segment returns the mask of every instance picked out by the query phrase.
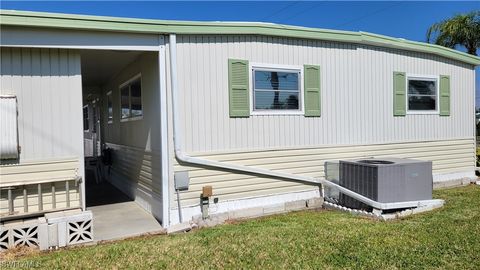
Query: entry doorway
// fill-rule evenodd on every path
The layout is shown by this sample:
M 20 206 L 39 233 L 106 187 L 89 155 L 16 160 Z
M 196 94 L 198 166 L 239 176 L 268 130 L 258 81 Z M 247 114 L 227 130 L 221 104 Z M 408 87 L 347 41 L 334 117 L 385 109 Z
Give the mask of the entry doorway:
M 125 118 L 123 114 L 126 109 L 123 105 L 127 104 L 133 115 L 139 109 L 143 111 L 144 107 L 142 103 L 138 107 L 138 99 L 148 104 L 148 100 L 141 99 L 151 84 L 146 80 L 146 87 L 136 96 L 134 86 L 124 87 L 125 81 L 131 82 L 123 79 L 123 74 L 131 72 L 137 74 L 146 60 L 159 57 L 151 53 L 135 51 L 93 50 L 81 50 L 82 87 L 83 91 L 84 119 L 85 192 L 86 208 L 93 213 L 94 236 L 97 241 L 121 239 L 122 238 L 164 231 L 159 221 L 137 201 L 138 187 L 142 177 L 144 165 L 143 155 L 139 155 L 136 149 L 143 149 L 143 147 L 128 145 L 134 143 L 150 145 L 148 134 L 143 131 L 143 123 L 149 123 L 141 118 L 149 116 Z M 157 170 L 153 170 L 152 177 L 156 177 Z M 128 98 L 121 94 L 129 92 Z M 129 182 L 138 186 L 127 186 Z M 128 140 L 135 137 L 134 142 Z M 160 163 L 155 160 L 153 165 Z M 145 138 L 138 136 L 145 134 Z M 130 91 L 121 91 L 125 89 Z
M 101 156 L 101 118 L 100 97 L 87 97 L 86 102 L 83 109 L 84 123 L 84 153 L 85 157 L 97 157 Z

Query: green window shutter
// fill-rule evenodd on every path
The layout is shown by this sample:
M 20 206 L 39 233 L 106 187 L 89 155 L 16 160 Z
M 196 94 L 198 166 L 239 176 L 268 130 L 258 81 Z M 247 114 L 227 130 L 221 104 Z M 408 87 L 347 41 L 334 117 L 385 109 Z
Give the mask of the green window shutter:
M 439 101 L 440 109 L 440 116 L 449 116 L 450 114 L 450 77 L 446 75 L 440 75 L 440 87 L 439 85 L 440 91 L 440 103 Z
M 406 114 L 406 74 L 403 72 L 394 72 L 393 77 L 393 90 L 394 96 L 393 94 L 394 100 L 394 116 L 405 116 Z
M 305 106 L 305 116 L 310 117 L 317 117 L 321 116 L 321 106 L 320 71 L 320 66 L 310 65 L 304 65 L 304 84 L 305 92 L 304 96 L 305 102 L 304 100 Z
M 249 67 L 248 61 L 246 60 L 229 59 L 228 62 L 229 91 L 229 109 L 230 117 L 250 117 L 249 94 L 249 75 L 248 71 Z

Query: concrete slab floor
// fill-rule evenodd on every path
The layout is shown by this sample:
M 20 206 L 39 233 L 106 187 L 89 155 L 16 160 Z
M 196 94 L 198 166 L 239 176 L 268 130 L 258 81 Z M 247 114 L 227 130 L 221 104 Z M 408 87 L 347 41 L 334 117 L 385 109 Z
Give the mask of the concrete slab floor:
M 148 213 L 133 201 L 95 206 L 87 208 L 93 212 L 93 219 L 94 237 L 95 241 L 112 240 L 120 239 L 149 233 L 162 231 L 163 229 L 161 225 L 152 215 Z
M 87 210 L 91 210 L 93 214 L 94 241 L 113 240 L 136 236 L 148 233 L 152 233 L 162 231 L 163 227 L 151 214 L 146 211 L 115 187 L 106 181 L 97 184 L 89 179 L 87 174 L 86 193 Z

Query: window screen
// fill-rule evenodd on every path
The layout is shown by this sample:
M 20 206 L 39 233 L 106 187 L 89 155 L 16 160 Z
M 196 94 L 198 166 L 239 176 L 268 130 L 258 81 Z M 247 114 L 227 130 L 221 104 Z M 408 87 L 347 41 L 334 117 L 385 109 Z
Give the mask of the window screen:
M 408 110 L 415 111 L 437 111 L 437 81 L 434 79 L 410 78 L 408 80 Z
M 83 127 L 84 131 L 88 131 L 89 129 L 89 119 L 88 106 L 84 106 L 83 109 Z
M 130 117 L 130 106 L 129 95 L 130 97 L 129 90 L 129 85 L 126 85 L 120 89 L 121 95 L 121 118 L 124 119 Z
M 113 106 L 112 95 L 110 91 L 107 95 L 107 115 L 108 123 L 112 123 L 113 121 Z
M 253 70 L 253 98 L 254 110 L 262 111 L 263 110 L 300 110 L 300 71 L 296 70 L 289 70 L 263 69 L 257 68 Z
M 131 102 L 131 115 L 132 117 L 141 116 L 143 113 L 142 108 L 141 87 L 141 82 L 140 78 L 132 82 L 130 86 Z
M 139 76 L 135 78 L 124 84 L 120 87 L 121 97 L 121 119 L 137 118 L 143 116 L 142 96 L 141 81 L 141 77 Z

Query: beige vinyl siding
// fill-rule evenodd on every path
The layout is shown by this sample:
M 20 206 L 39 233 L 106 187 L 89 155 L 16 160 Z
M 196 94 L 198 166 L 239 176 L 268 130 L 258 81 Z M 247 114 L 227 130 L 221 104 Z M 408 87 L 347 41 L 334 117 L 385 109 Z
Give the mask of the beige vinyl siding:
M 156 53 L 143 53 L 123 70 L 102 87 L 103 92 L 101 96 L 102 100 L 102 134 L 105 142 L 120 145 L 142 148 L 148 151 L 160 151 L 160 138 L 159 117 L 160 109 L 158 105 L 159 99 L 158 68 L 158 59 Z M 142 119 L 130 121 L 120 121 L 121 116 L 120 111 L 120 93 L 119 86 L 136 76 L 141 73 L 142 93 L 142 104 L 143 114 Z M 112 90 L 113 114 L 113 123 L 107 124 L 108 115 L 107 114 L 106 93 Z
M 321 145 L 388 143 L 474 137 L 474 66 L 432 55 L 364 45 L 260 36 L 194 35 L 179 35 L 177 39 L 179 110 L 182 144 L 187 152 L 192 152 L 261 150 L 266 148 L 305 147 Z M 248 118 L 229 118 L 228 98 L 228 58 L 246 60 L 257 63 L 288 65 L 312 64 L 321 66 L 322 112 L 321 117 L 309 118 L 302 115 L 253 115 Z M 437 75 L 451 75 L 451 114 L 448 118 L 437 115 L 408 115 L 404 117 L 393 117 L 393 71 L 401 71 L 414 74 Z
M 359 145 L 327 145 L 308 148 L 295 148 L 273 149 L 261 151 L 249 151 L 215 152 L 204 154 L 194 154 L 194 156 L 237 164 L 320 178 L 324 178 L 324 162 L 328 160 L 349 159 L 368 157 L 384 157 L 391 156 L 433 161 L 433 175 L 461 172 L 472 172 L 473 176 L 475 158 L 474 154 L 475 146 L 473 139 L 468 138 L 464 139 L 410 142 L 400 143 Z M 188 170 L 190 177 L 190 190 L 181 193 L 182 206 L 198 205 L 202 186 L 212 184 L 214 197 L 218 197 L 220 202 L 237 199 L 311 190 L 317 189 L 314 187 L 294 182 L 225 171 L 184 166 L 181 166 L 173 160 L 175 171 L 181 171 Z M 176 203 L 176 197 L 172 196 L 171 204 L 175 209 Z
M 161 190 L 161 181 L 160 141 L 161 137 L 159 116 L 160 110 L 159 106 L 158 57 L 156 53 L 146 52 L 142 54 L 102 87 L 102 139 L 113 151 L 112 176 L 109 180 L 148 211 L 153 213 L 157 218 L 161 219 Z M 119 86 L 141 73 L 143 117 L 138 120 L 121 121 L 120 106 L 120 91 Z M 106 92 L 112 91 L 113 122 L 108 124 Z
M 78 158 L 69 158 L 69 159 L 29 162 L 25 162 L 20 164 L 4 165 L 0 166 L 1 184 L 3 186 L 24 184 L 28 184 L 29 181 L 39 181 L 51 179 L 53 180 L 73 178 L 79 176 L 79 162 Z
M 80 200 L 80 195 L 79 182 L 73 180 L 79 176 L 79 160 L 75 158 L 30 162 L 14 165 L 4 165 L 0 166 L 0 175 L 2 187 L 14 183 L 16 188 L 11 192 L 14 199 L 14 210 L 17 214 L 30 213 L 40 211 L 39 206 L 39 199 L 38 184 L 30 184 L 34 182 L 44 181 L 40 184 L 42 192 L 41 198 L 43 211 L 47 211 L 55 209 L 81 207 Z M 0 215 L 8 214 L 8 198 L 6 190 L 2 190 L 0 198 Z M 67 197 L 66 180 L 69 180 L 69 190 L 68 194 L 69 200 L 69 206 L 67 202 Z M 27 210 L 25 207 L 25 203 L 24 191 L 27 195 Z M 53 180 L 58 181 L 52 183 Z M 55 206 L 52 202 L 55 201 Z M 55 195 L 53 197 L 53 190 Z
M 38 203 L 39 199 L 38 185 L 31 182 L 42 181 L 41 187 L 42 191 L 43 211 L 54 209 L 53 200 L 57 209 L 67 207 L 65 180 L 83 176 L 83 146 L 81 70 L 79 53 L 73 50 L 18 48 L 1 47 L 0 94 L 17 96 L 18 126 L 18 136 L 21 149 L 19 159 L 0 166 L 0 180 L 2 185 L 15 184 L 22 184 L 12 191 L 14 200 L 15 211 L 19 214 L 24 213 L 24 188 L 27 194 L 28 212 L 40 211 Z M 80 184 L 71 179 L 69 185 L 70 207 L 81 207 L 80 190 Z M 7 192 L 2 190 L 0 198 L 0 213 L 5 214 L 8 210 Z M 53 199 L 52 190 L 56 191 Z M 53 184 L 49 182 L 61 180 Z
M 108 147 L 114 150 L 112 171 L 123 176 L 127 179 L 132 182 L 131 184 L 144 191 L 154 193 L 161 197 L 161 182 L 159 181 L 161 178 L 161 167 L 160 154 L 157 152 L 146 151 L 138 148 L 112 144 L 108 144 Z M 112 177 L 112 181 L 116 181 L 116 179 Z
M 19 143 L 21 148 L 20 161 L 38 160 L 74 156 L 78 157 L 83 156 L 82 99 L 80 57 L 78 52 L 70 50 L 17 48 L 1 47 L 0 94 L 9 94 L 17 96 L 18 108 L 18 121 Z

